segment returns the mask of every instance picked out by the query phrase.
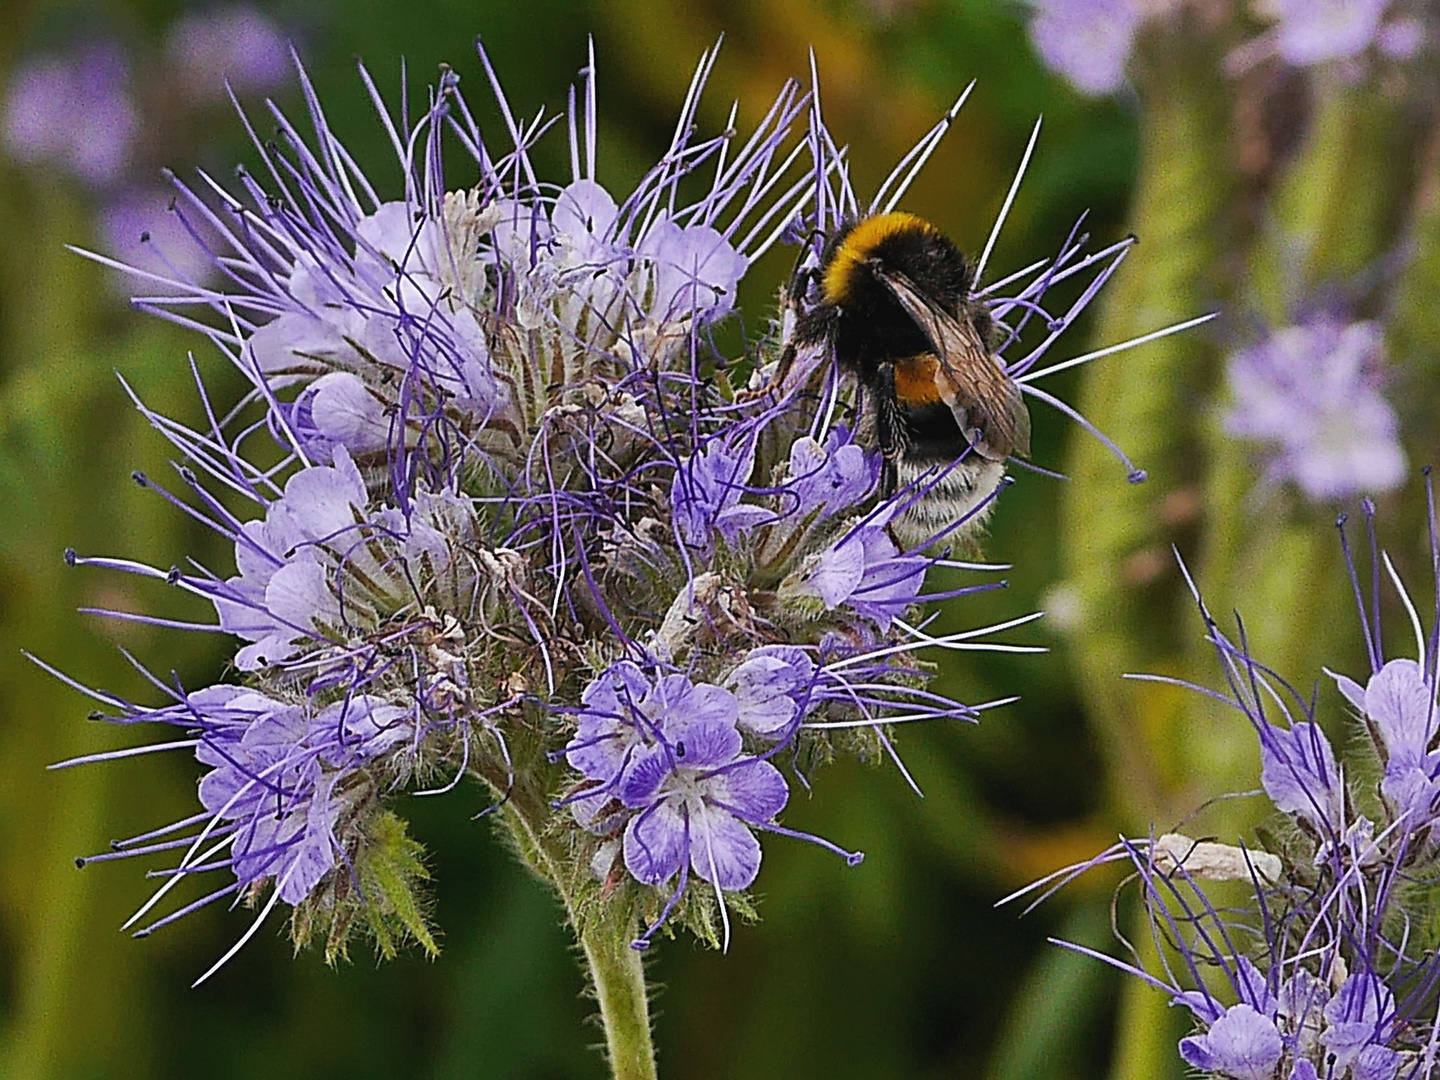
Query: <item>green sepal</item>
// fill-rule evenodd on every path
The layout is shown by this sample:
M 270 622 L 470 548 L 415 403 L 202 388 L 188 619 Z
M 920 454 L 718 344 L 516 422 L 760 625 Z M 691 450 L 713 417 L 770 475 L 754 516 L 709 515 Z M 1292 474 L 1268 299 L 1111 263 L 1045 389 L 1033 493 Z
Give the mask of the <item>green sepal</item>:
M 358 925 L 372 938 L 378 957 L 393 960 L 408 940 L 418 944 L 428 958 L 436 958 L 440 951 L 428 918 L 429 901 L 423 890 L 431 875 L 424 863 L 424 846 L 408 836 L 406 822 L 392 811 L 382 809 L 366 822 L 364 839 L 352 857 L 353 875 L 341 867 L 331 877 L 329 881 L 293 909 L 290 934 L 297 953 L 323 935 L 325 961 L 332 965 L 348 956 L 348 943 Z

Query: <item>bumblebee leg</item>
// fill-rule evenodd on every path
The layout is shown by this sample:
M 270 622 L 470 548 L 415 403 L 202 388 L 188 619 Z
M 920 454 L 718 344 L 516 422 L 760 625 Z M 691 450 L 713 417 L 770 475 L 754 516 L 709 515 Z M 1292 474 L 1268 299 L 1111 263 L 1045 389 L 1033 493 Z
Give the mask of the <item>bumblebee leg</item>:
M 801 312 L 802 304 L 818 271 L 813 268 L 795 270 L 784 292 L 784 309 L 790 328 L 783 341 L 773 377 L 763 386 L 753 390 L 744 390 L 736 397 L 740 401 L 753 400 L 768 394 L 772 395 L 783 390 L 797 354 L 796 337 L 818 340 L 829 331 L 824 322 L 809 320 Z
M 874 395 L 877 443 L 882 455 L 881 493 L 884 498 L 892 497 L 898 488 L 898 462 L 903 450 L 902 422 L 896 401 L 894 364 L 886 363 L 879 367 Z

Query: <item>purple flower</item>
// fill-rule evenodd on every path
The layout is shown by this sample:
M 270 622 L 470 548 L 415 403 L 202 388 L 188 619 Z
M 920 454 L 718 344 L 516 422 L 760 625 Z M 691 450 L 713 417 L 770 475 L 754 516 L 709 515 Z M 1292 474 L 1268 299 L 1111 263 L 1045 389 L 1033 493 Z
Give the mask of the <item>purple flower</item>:
M 732 448 L 716 439 L 677 468 L 672 484 L 671 501 L 676 526 L 683 541 L 691 547 L 706 548 L 716 532 L 730 545 L 750 529 L 775 519 L 775 514 L 768 508 L 740 501 L 750 490 L 747 485 L 754 468 L 755 450 L 752 442 L 743 449 Z
M 198 785 L 202 813 L 112 846 L 112 851 L 80 861 L 84 863 L 180 849 L 185 852 L 155 894 L 129 922 L 134 925 L 181 879 L 227 868 L 235 880 L 139 930 L 141 936 L 219 898 L 272 881 L 276 898 L 292 905 L 302 903 L 336 869 L 355 821 L 369 806 L 367 783 L 354 784 L 357 771 L 393 757 L 409 759 L 417 732 L 412 709 L 360 694 L 318 709 L 310 701 L 285 701 L 253 689 L 221 684 L 176 697 L 172 704 L 156 709 L 138 708 L 112 698 L 128 723 L 159 722 L 183 729 L 193 737 L 153 749 L 193 747 L 198 762 L 210 767 Z M 118 756 L 112 753 L 78 760 L 97 760 Z
M 752 649 L 741 663 L 724 678 L 723 685 L 733 693 L 738 703 L 737 723 L 740 728 L 759 737 L 772 740 L 788 733 L 809 703 L 816 679 L 816 666 L 808 653 L 799 647 L 770 645 Z
M 1428 817 L 1437 796 L 1437 777 L 1440 773 L 1440 753 L 1429 750 L 1437 725 L 1434 685 L 1426 679 L 1419 662 L 1398 658 L 1387 663 L 1373 675 L 1363 689 L 1351 679 L 1331 673 L 1347 700 L 1372 722 L 1380 737 L 1385 757 L 1385 772 L 1380 789 L 1401 811 L 1417 815 L 1417 819 Z
M 1349 59 L 1359 55 L 1375 42 L 1390 0 L 1270 0 L 1277 19 L 1277 51 L 1286 62 L 1298 66 L 1307 66 L 1327 61 Z
M 741 275 L 806 213 L 824 234 L 862 208 L 813 94 L 787 83 L 750 136 L 696 137 L 698 101 L 715 53 L 703 57 L 665 153 L 628 193 L 600 185 L 593 60 L 554 131 L 568 138 L 569 177 L 543 176 L 532 149 L 548 125 L 516 117 L 483 50 L 479 56 L 500 122 L 482 132 L 452 70 L 392 111 L 364 75 L 399 175 L 370 179 L 331 129 L 304 70 L 305 126 L 270 105 L 255 149 L 263 169 L 239 173 L 234 191 L 176 182 L 177 221 L 194 232 L 226 288 L 216 291 L 177 261 L 143 275 L 146 309 L 209 335 L 250 383 L 238 406 L 212 402 L 198 376 L 204 422 L 192 429 L 136 403 L 177 449 L 184 493 L 141 482 L 235 544 L 233 574 L 68 555 L 69 562 L 129 571 L 206 598 L 229 634 L 254 697 L 144 710 L 96 693 L 122 715 L 180 726 L 205 762 L 200 837 L 265 906 L 295 903 L 294 937 L 364 925 L 428 938 L 412 888 L 424 870 L 391 807 L 395 793 L 439 779 L 437 793 L 478 777 L 548 875 L 599 875 L 596 906 L 620 889 L 629 914 L 670 893 L 641 946 L 674 914 L 709 939 L 713 897 L 728 931 L 727 894 L 755 882 L 764 831 L 810 840 L 857 864 L 861 856 L 779 824 L 789 791 L 781 771 L 855 745 L 895 755 L 890 724 L 976 718 L 979 712 L 931 689 L 918 649 L 971 648 L 970 638 L 1027 621 L 937 636 L 892 623 L 917 601 L 932 559 L 903 552 L 887 527 L 913 492 L 876 502 L 878 459 L 832 421 L 858 405 L 854 383 L 814 349 L 762 392 L 731 394 L 706 374 L 711 323 L 731 312 Z M 1092 251 L 1078 229 L 1052 258 L 976 291 L 1009 341 L 1029 327 L 1027 351 L 1002 361 L 1025 393 L 1067 407 L 1031 383 L 1089 358 L 1036 365 L 1124 258 L 1130 240 Z M 870 202 L 893 207 L 954 116 L 928 134 Z M 176 37 L 175 54 L 227 65 L 221 43 L 197 22 Z M 767 340 L 758 370 L 777 372 L 784 349 Z M 813 266 L 821 239 L 810 229 L 801 264 Z M 474 181 L 465 191 L 443 190 L 458 167 Z M 1057 309 L 1048 289 L 1062 281 L 1070 303 Z M 791 328 L 813 297 L 784 312 Z M 274 438 L 252 460 L 255 433 Z M 137 612 L 112 616 L 175 625 Z M 509 754 L 518 727 L 525 754 Z M 532 796 L 566 789 L 553 804 Z
M 729 311 L 733 305 L 736 286 L 748 267 L 748 260 L 733 248 L 717 230 L 704 226 L 681 227 L 668 219 L 662 219 L 648 230 L 636 250 L 637 257 L 654 268 L 648 310 L 652 318 L 659 324 L 673 323 L 695 315 L 708 321 Z
M 733 695 L 718 686 L 693 683 L 682 675 L 663 675 L 652 681 L 635 662 L 621 661 L 597 677 L 582 694 L 582 706 L 577 717 L 577 732 L 566 747 L 566 760 L 587 778 L 602 781 L 607 791 L 618 792 L 640 757 L 669 740 L 685 739 L 692 723 L 715 721 L 734 727 L 739 710 Z
M 1225 422 L 1230 434 L 1265 442 L 1273 447 L 1267 475 L 1271 482 L 1294 481 L 1310 499 L 1332 499 L 1393 489 L 1405 475 L 1405 456 L 1398 440 L 1398 419 L 1378 386 L 1385 353 L 1380 326 L 1369 322 L 1344 324 L 1330 317 L 1324 317 L 1276 331 L 1266 341 L 1231 357 L 1228 374 L 1234 402 Z
M 7 91 L 3 127 L 4 146 L 15 159 L 25 162 L 50 162 L 69 170 L 86 183 L 100 188 L 118 181 L 127 166 L 139 128 L 139 118 L 128 93 L 129 65 L 124 52 L 118 45 L 99 41 L 65 56 L 37 58 L 17 68 Z
M 828 611 L 843 607 L 882 630 L 888 629 L 893 621 L 919 600 L 926 574 L 933 560 L 922 555 L 903 555 L 882 525 L 871 523 L 857 526 L 824 552 L 814 558 L 800 573 L 794 589 L 818 598 Z
M 1399 1057 L 1383 1045 L 1388 1039 L 1388 1029 L 1395 1016 L 1394 995 L 1379 977 L 1371 973 L 1358 972 L 1346 978 L 1324 1009 L 1325 1029 L 1320 1039 L 1334 1056 L 1337 1071 L 1353 1066 L 1362 1070 L 1366 1080 L 1389 1069 L 1389 1076 L 1393 1076 Z M 1362 1067 L 1361 1059 L 1369 1054 Z
M 782 497 L 794 500 L 794 515 L 802 519 L 823 507 L 828 515 L 839 513 L 860 503 L 870 495 L 879 479 L 881 461 L 878 451 L 866 449 L 854 442 L 845 425 L 837 425 L 828 433 L 823 446 L 812 437 L 804 435 L 791 444 L 787 478 Z
M 337 703 L 311 716 L 304 707 L 287 706 L 256 693 L 229 686 L 217 686 L 190 696 L 189 708 L 219 725 L 213 734 L 202 737 L 196 753 L 200 761 L 215 767 L 200 781 L 200 801 L 217 821 L 235 822 L 232 846 L 233 872 L 243 886 L 274 878 L 281 899 L 293 905 L 302 901 L 334 866 L 340 845 L 335 832 L 337 819 L 347 805 L 339 790 L 345 774 L 409 739 L 414 729 L 407 710 L 364 695 Z
M 243 670 L 252 670 L 290 658 L 305 640 L 320 637 L 343 621 L 340 605 L 330 578 L 336 546 L 343 552 L 353 547 L 357 520 L 365 520 L 369 497 L 360 474 L 344 449 L 336 451 L 334 465 L 314 467 L 295 474 L 286 484 L 284 497 L 271 504 L 264 519 L 246 523 L 235 542 L 238 575 L 229 579 L 214 599 L 221 628 L 254 643 L 240 650 L 235 663 Z
M 307 456 L 314 460 L 330 460 L 338 446 L 351 453 L 360 455 L 384 451 L 391 439 L 391 424 L 384 401 L 358 376 L 346 371 L 334 371 L 320 377 L 305 387 L 290 406 L 286 418 Z
M 205 223 L 199 223 L 197 239 L 195 222 L 186 223 L 175 211 L 173 193 L 164 190 L 137 189 L 120 192 L 109 198 L 100 209 L 99 226 L 103 248 L 118 261 L 153 276 L 156 293 L 174 293 L 208 281 L 216 274 L 213 259 L 205 244 L 215 238 L 216 233 Z M 171 278 L 187 283 L 183 288 L 166 283 Z M 118 288 L 122 279 L 117 276 L 112 279 Z
M 1288 728 L 1271 725 L 1261 735 L 1262 786 L 1278 809 L 1301 816 L 1324 836 L 1332 836 L 1340 832 L 1343 795 L 1338 768 L 1328 740 L 1317 724 L 1301 721 Z
M 625 806 L 638 811 L 626 825 L 623 849 L 626 867 L 638 882 L 659 886 L 674 877 L 688 861 L 695 874 L 720 890 L 735 891 L 748 887 L 758 874 L 762 851 L 752 829 L 771 825 L 788 798 L 788 787 L 778 770 L 766 760 L 744 756 L 732 708 L 730 717 L 717 710 L 688 717 L 684 733 L 643 751 L 617 793 Z
M 385 416 L 396 396 L 387 386 L 410 388 L 400 396 L 434 395 L 427 407 L 442 415 L 452 411 L 463 424 L 482 424 L 508 401 L 507 391 L 494 377 L 487 338 L 470 308 L 455 291 L 446 269 L 451 265 L 443 232 L 435 222 L 419 220 L 406 202 L 387 202 L 354 224 L 355 254 L 324 264 L 305 251 L 298 253 L 284 286 L 288 311 L 257 329 L 244 344 L 244 359 L 254 372 L 281 384 L 343 372 L 349 379 L 328 384 L 315 422 L 325 437 L 359 451 L 384 446 L 394 426 Z
M 1275 1068 L 1284 1052 L 1284 1043 L 1273 1021 L 1251 1006 L 1241 1003 L 1230 1008 L 1202 1035 L 1182 1039 L 1179 1045 L 1181 1057 L 1191 1066 L 1241 1080 L 1273 1080 Z
M 333 466 L 314 466 L 291 475 L 281 498 L 269 504 L 264 518 L 245 523 L 235 534 L 237 576 L 196 587 L 214 601 L 220 628 L 251 642 L 237 653 L 235 664 L 244 672 L 290 661 L 298 655 L 312 668 L 316 659 L 302 654 L 344 648 L 378 629 L 383 620 L 414 605 L 417 587 L 449 581 L 452 566 L 464 574 L 451 552 L 470 541 L 474 509 L 466 498 L 418 490 L 408 516 L 393 509 L 372 509 L 363 479 L 343 445 L 334 450 Z
M 1137 31 L 1146 13 L 1141 0 L 1038 0 L 1030 31 L 1036 50 L 1047 65 L 1064 76 L 1078 89 L 1088 95 L 1107 95 L 1120 88 Z
M 1133 864 L 1155 934 L 1176 950 L 1156 975 L 1128 963 L 1120 965 L 1189 1008 L 1203 1030 L 1180 1041 L 1180 1057 L 1205 1073 L 1240 1080 L 1395 1080 L 1399 1075 L 1429 1077 L 1432 1069 L 1418 1049 L 1438 1044 L 1432 998 L 1440 966 L 1431 948 L 1413 941 L 1410 929 L 1431 916 L 1432 897 L 1416 885 L 1418 869 L 1434 860 L 1435 793 L 1435 657 L 1440 654 L 1440 626 L 1423 631 L 1415 604 L 1369 527 L 1376 588 L 1384 565 L 1412 621 L 1421 660 L 1384 660 L 1378 598 L 1367 599 L 1341 517 L 1339 527 L 1348 575 L 1354 586 L 1371 673 L 1366 684 L 1331 673 L 1344 697 L 1362 716 L 1358 730 L 1386 766 L 1376 821 L 1355 809 L 1375 806 L 1372 792 L 1343 782 L 1331 744 L 1316 721 L 1316 698 L 1303 695 L 1222 633 L 1196 592 L 1208 634 L 1223 668 L 1228 694 L 1206 692 L 1244 714 L 1260 738 L 1263 789 L 1277 808 L 1306 836 L 1280 853 L 1219 843 L 1205 861 L 1176 860 L 1184 836 L 1121 842 L 1091 861 L 1056 875 L 1062 880 L 1090 866 L 1123 861 Z M 1207 884 L 1249 878 L 1256 893 L 1250 906 L 1211 897 Z M 1226 1009 L 1213 989 L 1222 983 L 1204 972 L 1225 976 L 1239 1001 Z M 1427 474 L 1431 551 L 1440 550 L 1440 530 Z
M 201 100 L 223 101 L 227 82 L 238 94 L 270 90 L 282 84 L 292 69 L 286 39 L 271 18 L 249 4 L 239 3 L 187 14 L 172 27 L 168 43 L 169 58 L 188 93 Z

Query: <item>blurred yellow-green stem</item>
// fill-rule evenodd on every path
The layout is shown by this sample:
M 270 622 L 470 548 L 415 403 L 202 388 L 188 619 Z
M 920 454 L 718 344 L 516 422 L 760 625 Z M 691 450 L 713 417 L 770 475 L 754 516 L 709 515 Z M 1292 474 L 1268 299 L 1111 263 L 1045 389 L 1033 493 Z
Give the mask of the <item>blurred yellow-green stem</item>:
M 9 870 L 0 886 L 4 920 L 18 944 L 15 1003 L 0 1041 L 0 1074 L 17 1079 L 101 1074 L 118 1057 L 144 1073 L 150 1050 L 144 999 L 114 992 L 116 987 L 137 985 L 146 961 L 130 940 L 114 932 L 134 891 L 121 892 L 97 870 L 77 871 L 72 858 L 104 848 L 107 823 L 163 812 L 178 795 L 173 774 L 153 766 L 143 791 L 122 785 L 114 769 L 95 765 L 56 775 L 43 768 L 56 760 L 122 746 L 126 738 L 112 726 L 84 723 L 86 701 L 20 656 L 21 645 L 98 685 L 128 688 L 135 677 L 114 646 L 151 640 L 149 630 L 88 621 L 79 631 L 78 605 L 133 606 L 126 582 L 102 584 L 91 572 L 67 570 L 60 555 L 67 544 L 91 551 L 123 546 L 136 556 L 164 559 L 188 545 L 178 538 L 184 523 L 161 501 L 124 482 L 145 427 L 114 380 L 115 352 L 104 342 L 101 312 L 107 301 L 105 274 L 63 249 L 60 239 L 82 240 L 89 230 L 79 202 L 60 185 L 8 183 L 0 173 L 0 223 L 11 257 L 5 260 L 5 294 L 27 299 L 6 309 L 3 331 L 4 380 L 0 390 L 0 500 L 8 519 L 0 544 L 0 638 L 14 645 L 0 658 L 1 754 L 9 770 L 0 798 L 6 822 L 2 856 Z M 138 386 L 168 397 L 155 373 L 174 364 L 175 335 L 158 329 L 126 343 L 128 373 Z M 169 650 L 168 663 L 182 670 L 201 656 L 193 644 Z M 72 1029 L 75 1016 L 85 1016 L 83 1039 Z
M 1117 482 L 1119 469 L 1107 450 L 1086 436 L 1075 437 L 1063 507 L 1062 534 L 1068 579 L 1079 597 L 1081 617 L 1069 643 L 1083 695 L 1110 759 L 1112 799 L 1124 830 L 1144 833 L 1177 817 L 1177 788 L 1209 786 L 1188 761 L 1187 706 L 1173 690 L 1151 684 L 1121 682 L 1123 672 L 1168 670 L 1175 666 L 1178 571 L 1165 568 L 1170 540 L 1161 505 L 1196 480 L 1195 403 L 1210 374 L 1212 352 L 1201 333 L 1166 338 L 1126 356 L 1124 363 L 1099 363 L 1088 370 L 1080 399 L 1081 410 L 1150 473 L 1148 483 L 1129 487 Z M 1146 43 L 1140 174 L 1130 219 L 1141 242 L 1106 296 L 1097 332 L 1099 341 L 1121 341 L 1193 315 L 1215 302 L 1217 265 L 1223 255 L 1230 173 L 1226 150 L 1227 100 L 1214 75 L 1217 59 L 1208 48 L 1176 53 L 1174 37 Z M 1118 1080 L 1145 1080 L 1181 1074 L 1175 1043 L 1181 1024 L 1162 996 L 1135 980 L 1125 986 L 1112 1075 Z M 1149 938 L 1142 913 L 1129 933 L 1133 941 Z M 1226 738 L 1239 746 L 1247 735 L 1238 728 Z

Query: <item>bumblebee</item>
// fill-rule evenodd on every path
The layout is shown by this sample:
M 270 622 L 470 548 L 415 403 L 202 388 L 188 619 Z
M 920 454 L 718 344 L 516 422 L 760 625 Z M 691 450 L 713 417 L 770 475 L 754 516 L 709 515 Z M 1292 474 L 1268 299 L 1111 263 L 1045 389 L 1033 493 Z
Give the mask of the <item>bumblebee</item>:
M 974 296 L 974 270 L 953 242 L 931 223 L 909 213 L 891 212 L 865 218 L 841 228 L 826 240 L 817 268 L 800 273 L 790 289 L 794 301 L 818 284 L 818 301 L 795 317 L 793 339 L 796 349 L 828 348 L 839 368 L 855 377 L 864 388 L 867 404 L 860 427 L 883 453 L 882 491 L 887 497 L 914 482 L 917 496 L 890 525 L 898 541 L 906 548 L 928 543 L 982 503 L 1001 483 L 1007 457 L 1029 454 L 1030 420 L 1018 385 L 1008 377 L 994 352 L 995 325 L 984 303 Z M 982 512 L 963 528 L 981 523 Z

